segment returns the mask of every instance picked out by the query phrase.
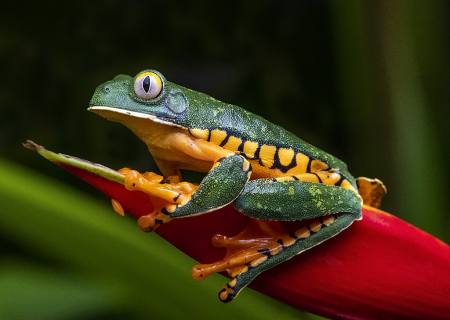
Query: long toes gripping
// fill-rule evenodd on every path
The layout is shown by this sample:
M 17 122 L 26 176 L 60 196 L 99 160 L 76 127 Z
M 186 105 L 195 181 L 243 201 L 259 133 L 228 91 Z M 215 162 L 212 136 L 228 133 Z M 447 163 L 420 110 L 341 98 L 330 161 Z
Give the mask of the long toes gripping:
M 227 247 L 227 255 L 223 260 L 210 264 L 206 264 L 194 266 L 192 273 L 193 278 L 197 280 L 202 280 L 214 272 L 218 272 L 227 271 L 232 280 L 219 291 L 219 299 L 223 302 L 229 302 L 233 300 L 243 288 L 244 288 L 260 273 L 304 251 L 339 233 L 350 225 L 354 220 L 354 215 L 340 213 L 321 217 L 314 221 L 290 234 L 271 229 L 267 222 L 261 220 L 257 221 L 253 220 L 247 229 L 237 236 L 232 238 L 220 236 L 216 236 L 219 246 L 223 246 Z M 257 223 L 259 228 L 266 236 L 259 234 L 257 238 L 249 238 L 253 235 L 253 231 L 249 232 Z
M 257 275 L 252 275 L 248 273 L 249 270 L 266 261 L 270 256 L 275 255 L 283 249 L 278 241 L 283 236 L 283 232 L 278 222 L 269 222 L 257 219 L 251 219 L 250 223 L 245 230 L 235 237 L 228 237 L 223 235 L 217 234 L 213 237 L 212 242 L 215 247 L 225 247 L 228 253 L 224 259 L 211 264 L 204 264 L 194 266 L 191 273 L 195 280 L 200 281 L 204 279 L 214 272 L 227 272 L 232 279 L 219 293 L 219 299 L 224 302 L 229 302 Z
M 164 201 L 164 205 L 181 203 L 183 194 L 190 194 L 194 192 L 197 187 L 187 182 L 173 183 L 163 183 L 163 177 L 152 172 L 148 172 L 141 174 L 137 171 L 124 168 L 118 171 L 125 175 L 124 184 L 126 188 L 131 191 L 141 191 L 147 194 L 153 200 L 159 202 Z
M 191 195 L 197 190 L 198 186 L 187 182 L 180 182 L 179 176 L 173 176 L 166 179 L 162 176 L 151 172 L 147 172 L 143 174 L 128 168 L 123 168 L 118 171 L 125 175 L 124 184 L 127 189 L 131 191 L 140 191 L 146 193 L 151 199 L 154 208 L 152 213 L 138 218 L 138 226 L 145 232 L 149 232 L 153 231 L 161 224 L 171 221 L 171 214 L 179 207 L 185 204 L 191 199 Z M 112 204 L 115 211 L 124 216 L 123 209 L 117 201 L 113 200 Z

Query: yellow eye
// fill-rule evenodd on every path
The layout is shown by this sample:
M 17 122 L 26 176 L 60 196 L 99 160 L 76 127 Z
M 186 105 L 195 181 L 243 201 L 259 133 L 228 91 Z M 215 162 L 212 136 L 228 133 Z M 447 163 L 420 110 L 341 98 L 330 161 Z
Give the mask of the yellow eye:
M 158 96 L 162 90 L 162 82 L 160 78 L 157 74 L 150 72 L 144 72 L 137 77 L 135 81 L 134 88 L 135 92 L 137 96 L 143 99 L 152 99 Z

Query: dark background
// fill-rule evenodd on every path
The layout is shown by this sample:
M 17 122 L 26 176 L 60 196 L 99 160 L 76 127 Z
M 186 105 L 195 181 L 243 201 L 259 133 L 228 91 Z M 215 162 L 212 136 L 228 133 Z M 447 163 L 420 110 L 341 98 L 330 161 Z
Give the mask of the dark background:
M 268 119 L 345 161 L 353 175 L 379 178 L 387 185 L 388 193 L 381 208 L 449 242 L 450 238 L 445 226 L 450 222 L 449 205 L 447 200 L 449 171 L 446 161 L 450 156 L 448 119 L 450 87 L 448 5 L 446 1 L 351 1 L 338 3 L 330 1 L 228 1 L 209 5 L 203 1 L 130 1 L 125 3 L 120 1 L 73 1 L 28 2 L 21 8 L 2 5 L 0 37 L 3 83 L 0 87 L 0 155 L 93 193 L 90 187 L 52 167 L 20 145 L 28 138 L 54 151 L 66 153 L 116 168 L 127 166 L 144 171 L 155 169 L 145 145 L 124 128 L 85 111 L 95 87 L 121 73 L 133 75 L 146 68 L 158 69 L 172 82 L 206 93 L 220 100 L 241 106 Z
M 86 111 L 91 96 L 98 85 L 121 73 L 133 75 L 148 67 L 162 72 L 168 80 L 189 88 L 206 93 L 220 100 L 243 107 L 289 130 L 308 142 L 346 161 L 353 176 L 365 176 L 382 180 L 389 189 L 381 208 L 450 243 L 448 190 L 450 149 L 449 145 L 450 51 L 449 5 L 447 1 L 227 1 L 210 3 L 203 1 L 33 1 L 2 4 L 0 15 L 0 60 L 2 79 L 0 89 L 0 156 L 28 167 L 95 195 L 107 203 L 108 199 L 88 185 L 53 166 L 23 147 L 21 143 L 30 139 L 52 151 L 65 153 L 118 169 L 127 166 L 140 171 L 155 171 L 155 166 L 144 144 L 125 128 Z

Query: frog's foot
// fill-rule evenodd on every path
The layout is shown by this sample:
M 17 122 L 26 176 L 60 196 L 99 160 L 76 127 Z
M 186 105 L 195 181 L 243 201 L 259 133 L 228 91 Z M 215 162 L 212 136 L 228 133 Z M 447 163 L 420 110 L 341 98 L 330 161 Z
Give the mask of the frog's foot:
M 371 179 L 364 177 L 360 177 L 356 179 L 358 187 L 358 191 L 362 198 L 364 204 L 376 208 L 380 208 L 382 198 L 386 195 L 387 191 L 386 187 L 384 186 L 383 182 L 377 179 Z
M 214 272 L 221 272 L 226 271 L 232 279 L 219 293 L 220 300 L 224 302 L 228 302 L 235 298 L 241 289 L 247 285 L 253 278 L 247 279 L 242 284 L 242 279 L 238 279 L 249 270 L 257 266 L 265 261 L 270 257 L 275 255 L 282 250 L 282 241 L 287 235 L 281 227 L 279 221 L 269 221 L 257 219 L 251 219 L 247 228 L 235 237 L 228 237 L 218 234 L 214 235 L 212 239 L 212 244 L 216 247 L 223 247 L 227 249 L 227 253 L 224 259 L 211 264 L 204 264 L 194 266 L 191 273 L 194 279 L 199 281 L 204 279 Z
M 166 179 L 162 176 L 152 172 L 147 172 L 143 174 L 128 168 L 118 170 L 125 175 L 124 182 L 126 189 L 133 191 L 141 191 L 145 193 L 151 198 L 154 209 L 152 213 L 138 218 L 138 226 L 145 232 L 150 232 L 155 230 L 160 224 L 168 222 L 172 219 L 171 215 L 177 208 L 182 206 L 190 200 L 193 193 L 197 190 L 198 186 L 187 182 L 180 182 L 180 177 L 176 176 L 171 176 Z M 116 200 L 112 200 L 113 207 L 115 211 L 122 215 L 124 214 L 121 206 Z
M 124 184 L 127 189 L 132 191 L 136 190 L 144 192 L 150 197 L 155 208 L 155 212 L 162 210 L 165 206 L 170 211 L 170 205 L 183 205 L 190 200 L 192 194 L 197 190 L 198 186 L 195 185 L 188 182 L 180 182 L 180 178 L 177 176 L 171 176 L 166 179 L 162 176 L 152 172 L 148 172 L 141 174 L 137 171 L 124 168 L 118 171 L 125 175 Z
M 221 272 L 226 271 L 231 277 L 235 277 L 245 268 L 247 264 L 256 263 L 260 259 L 267 258 L 268 251 L 275 255 L 278 245 L 277 240 L 284 234 L 278 222 L 255 219 L 251 219 L 247 228 L 235 237 L 227 237 L 223 235 L 217 234 L 213 236 L 212 241 L 213 246 L 218 247 L 223 247 L 227 249 L 227 253 L 225 258 L 215 263 L 198 265 L 194 266 L 191 273 L 194 279 L 199 281 L 204 279 L 214 272 Z
M 172 184 L 162 183 L 164 177 L 152 172 L 148 172 L 141 174 L 137 171 L 127 168 L 123 168 L 118 171 L 125 175 L 124 184 L 126 188 L 131 191 L 138 190 L 143 192 L 153 199 L 154 198 L 158 198 L 168 203 L 173 204 L 177 203 L 180 193 L 177 189 L 172 187 L 177 184 Z
M 138 225 L 141 230 L 145 232 L 151 232 L 155 230 L 160 224 L 166 223 L 172 220 L 172 219 L 167 213 L 163 213 L 167 211 L 168 210 L 164 208 L 161 212 L 157 212 L 156 214 L 151 214 L 143 216 L 141 216 L 138 220 Z
M 191 272 L 194 279 L 199 281 L 204 279 L 213 273 L 226 271 L 232 279 L 227 285 L 220 290 L 219 297 L 222 302 L 231 302 L 243 288 L 249 284 L 258 274 L 321 242 L 345 229 L 355 219 L 351 214 L 334 214 L 318 218 L 289 235 L 282 229 L 279 221 L 271 221 L 255 219 L 251 219 L 249 226 L 236 237 L 228 237 L 221 235 L 215 235 L 212 240 L 214 246 L 227 248 L 227 254 L 225 258 L 212 264 L 203 264 L 194 266 Z
M 245 231 L 234 237 L 229 237 L 219 234 L 215 234 L 212 239 L 213 246 L 219 248 L 227 248 L 227 257 L 239 251 L 255 246 L 263 246 L 268 245 L 271 240 L 284 232 L 283 230 L 277 221 L 272 221 L 257 219 L 251 219 L 250 223 L 245 230 Z

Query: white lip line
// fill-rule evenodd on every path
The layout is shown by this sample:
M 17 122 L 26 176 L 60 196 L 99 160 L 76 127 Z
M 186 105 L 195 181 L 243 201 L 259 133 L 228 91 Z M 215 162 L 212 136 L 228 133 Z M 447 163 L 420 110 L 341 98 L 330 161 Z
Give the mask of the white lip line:
M 171 126 L 179 127 L 184 129 L 188 129 L 186 127 L 166 121 L 160 119 L 153 115 L 146 114 L 138 112 L 130 111 L 122 109 L 108 107 L 106 106 L 93 106 L 88 108 L 88 110 L 104 110 L 123 114 L 139 118 L 148 119 L 153 121 L 159 123 Z

